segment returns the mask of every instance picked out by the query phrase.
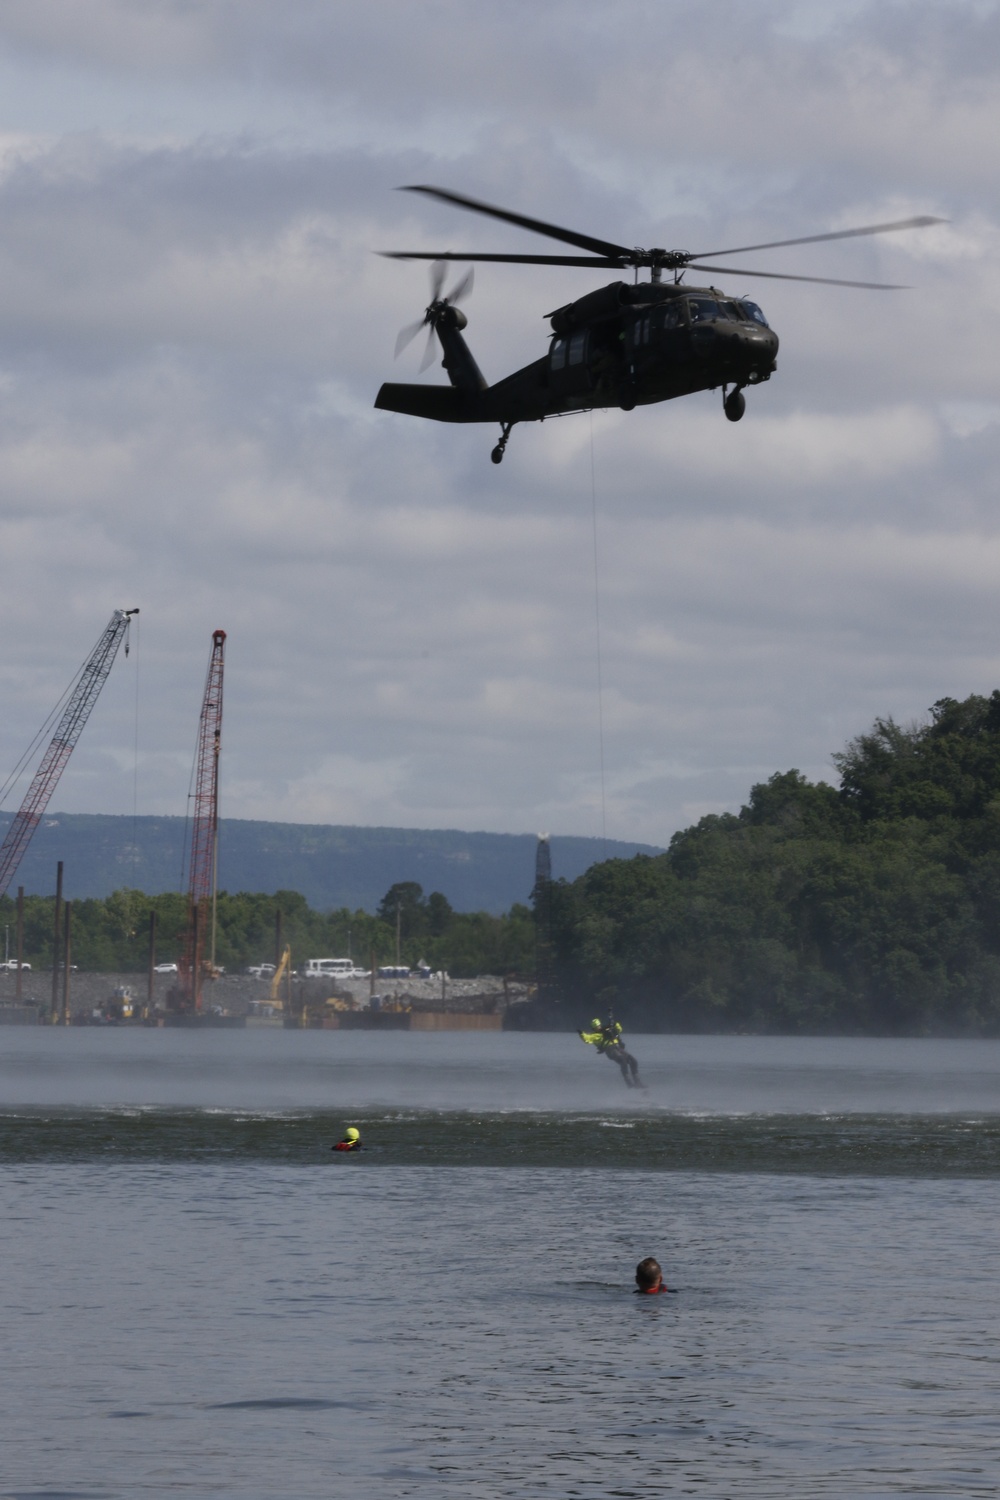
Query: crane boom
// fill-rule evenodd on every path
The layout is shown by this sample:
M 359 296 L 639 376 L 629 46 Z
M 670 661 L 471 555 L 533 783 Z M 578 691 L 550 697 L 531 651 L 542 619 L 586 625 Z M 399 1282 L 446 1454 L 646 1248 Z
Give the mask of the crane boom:
M 122 640 L 127 634 L 131 616 L 139 613 L 138 609 L 120 610 L 115 611 L 76 681 L 52 739 L 36 771 L 26 795 L 0 847 L 0 895 L 5 894 L 36 829 L 109 674 Z
M 217 865 L 219 786 L 219 764 L 221 741 L 225 631 L 217 630 L 213 634 L 213 642 L 201 710 L 194 782 L 192 827 L 188 866 L 188 923 L 180 969 L 181 986 L 187 1008 L 201 1011 L 201 985 L 205 939 L 211 900 L 214 895 Z
M 272 1005 L 281 1006 L 280 992 L 282 980 L 289 971 L 291 962 L 291 952 L 290 945 L 286 944 L 279 963 L 272 978 L 270 987 L 269 1000 Z

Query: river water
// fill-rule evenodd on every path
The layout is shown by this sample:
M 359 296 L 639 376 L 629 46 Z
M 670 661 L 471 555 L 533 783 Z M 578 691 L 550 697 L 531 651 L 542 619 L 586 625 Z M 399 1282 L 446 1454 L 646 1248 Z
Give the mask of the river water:
M 4 1350 L 0 1366 L 0 1498 L 231 1497 L 247 1500 L 551 1497 L 929 1497 L 1000 1496 L 997 1222 L 1000 1215 L 1000 1043 L 632 1037 L 648 1089 L 627 1092 L 615 1068 L 571 1036 L 2 1029 L 0 1035 L 0 1224 Z M 672 1295 L 639 1299 L 631 1291 L 635 1263 L 649 1253 L 662 1260 Z M 347 1122 L 360 1125 L 368 1149 L 355 1157 L 329 1151 Z

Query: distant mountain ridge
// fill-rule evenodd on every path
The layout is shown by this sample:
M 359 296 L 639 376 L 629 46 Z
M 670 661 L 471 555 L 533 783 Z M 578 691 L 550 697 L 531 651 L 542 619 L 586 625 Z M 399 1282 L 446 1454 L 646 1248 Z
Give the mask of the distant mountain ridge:
M 316 911 L 344 908 L 373 911 L 392 883 L 414 880 L 427 891 L 441 891 L 456 910 L 501 913 L 517 902 L 527 902 L 534 882 L 535 835 L 284 823 L 223 818 L 220 825 L 219 885 L 226 890 L 272 893 L 282 889 L 299 891 Z M 57 860 L 63 860 L 66 898 L 104 897 L 122 886 L 133 886 L 151 895 L 182 889 L 184 818 L 51 813 L 43 819 L 23 860 L 9 895 L 22 883 L 27 893 L 45 895 L 54 892 Z M 598 860 L 663 852 L 653 845 L 554 834 L 551 840 L 553 877 L 574 880 Z M 7 832 L 12 814 L 0 813 L 0 838 Z

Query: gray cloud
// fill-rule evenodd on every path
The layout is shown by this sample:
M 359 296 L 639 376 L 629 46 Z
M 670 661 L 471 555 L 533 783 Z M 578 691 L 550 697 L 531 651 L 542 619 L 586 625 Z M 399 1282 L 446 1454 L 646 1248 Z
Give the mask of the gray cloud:
M 996 6 L 948 5 L 581 5 L 273 6 L 16 1 L 0 14 L 3 65 L 35 98 L 32 128 L 0 116 L 0 603 L 5 701 L 0 760 L 11 765 L 116 605 L 142 605 L 139 663 L 140 811 L 181 811 L 211 630 L 228 629 L 225 811 L 230 816 L 590 832 L 600 831 L 590 446 L 593 431 L 600 567 L 609 834 L 660 841 L 701 810 L 740 803 L 752 780 L 789 765 L 829 775 L 829 752 L 883 711 L 909 719 L 943 694 L 991 690 L 998 676 L 992 601 L 1000 551 L 994 490 L 1000 410 L 995 351 L 997 206 L 988 142 L 998 133 Z M 375 248 L 530 246 L 524 235 L 391 191 L 410 181 L 440 181 L 629 242 L 725 244 L 928 210 L 954 221 L 925 234 L 783 252 L 760 266 L 904 280 L 916 289 L 890 298 L 758 281 L 756 291 L 783 338 L 778 372 L 736 428 L 722 421 L 718 395 L 517 430 L 502 469 L 489 465 L 490 430 L 434 427 L 371 409 L 381 378 L 415 378 L 417 351 L 392 364 L 395 331 L 423 308 L 427 271 L 378 259 Z M 470 307 L 472 347 L 493 379 L 544 350 L 543 312 L 600 280 L 570 271 L 482 268 Z M 69 811 L 130 811 L 136 680 L 133 659 L 116 669 L 58 795 Z

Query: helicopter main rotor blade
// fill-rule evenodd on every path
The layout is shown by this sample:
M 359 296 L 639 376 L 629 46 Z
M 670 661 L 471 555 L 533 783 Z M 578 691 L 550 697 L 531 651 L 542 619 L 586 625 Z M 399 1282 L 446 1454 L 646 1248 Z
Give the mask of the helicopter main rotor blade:
M 622 257 L 596 256 L 554 256 L 522 254 L 433 252 L 377 252 L 386 258 L 453 261 L 461 261 L 524 264 L 535 264 L 623 269 L 633 264 L 633 260 Z
M 519 214 L 443 189 L 426 185 L 407 185 L 400 190 L 420 193 L 468 210 L 486 215 L 580 248 L 601 256 L 628 258 L 632 252 L 627 248 Z
M 854 288 L 881 290 L 892 290 L 911 289 L 904 284 L 888 284 L 799 275 L 787 273 L 770 273 L 737 268 L 729 268 L 699 264 L 691 264 L 683 269 L 693 271 L 701 271 L 741 277 L 745 276 L 768 279 L 794 281 Z
M 814 243 L 893 232 L 948 222 L 944 219 L 932 216 L 919 216 L 910 219 L 867 226 L 842 231 L 832 232 L 748 246 L 702 252 L 689 258 L 698 261 L 706 256 L 732 255 L 780 247 Z

